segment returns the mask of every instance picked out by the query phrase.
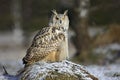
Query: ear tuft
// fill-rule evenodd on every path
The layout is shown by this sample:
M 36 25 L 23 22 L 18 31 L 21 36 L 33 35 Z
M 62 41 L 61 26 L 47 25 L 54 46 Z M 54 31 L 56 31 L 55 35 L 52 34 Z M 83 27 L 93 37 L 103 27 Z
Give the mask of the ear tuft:
M 51 10 L 56 16 L 58 14 L 54 8 L 53 10 Z
M 69 10 L 65 10 L 64 13 L 64 15 L 67 15 L 68 11 Z

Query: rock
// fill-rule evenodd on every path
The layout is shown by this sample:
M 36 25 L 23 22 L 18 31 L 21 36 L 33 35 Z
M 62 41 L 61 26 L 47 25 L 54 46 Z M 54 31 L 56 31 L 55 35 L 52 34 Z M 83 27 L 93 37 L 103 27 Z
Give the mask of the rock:
M 25 69 L 21 75 L 20 78 L 20 80 L 97 80 L 99 79 L 95 77 L 85 70 L 84 67 L 78 64 L 73 63 L 69 61 L 64 60 L 66 61 L 52 63 L 38 62 L 26 68 Z

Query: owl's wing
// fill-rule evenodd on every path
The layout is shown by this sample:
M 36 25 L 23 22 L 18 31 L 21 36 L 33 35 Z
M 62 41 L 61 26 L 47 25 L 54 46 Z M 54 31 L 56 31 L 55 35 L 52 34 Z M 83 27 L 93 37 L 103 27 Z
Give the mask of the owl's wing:
M 53 51 L 57 51 L 58 47 L 60 46 L 61 42 L 65 40 L 65 36 L 63 32 L 63 31 L 60 30 L 60 29 L 53 27 L 45 27 L 47 28 L 43 28 L 41 31 L 40 30 L 34 38 L 31 46 L 27 51 L 27 54 L 26 55 L 23 59 L 23 63 L 25 64 L 30 61 L 30 60 L 35 58 L 37 61 L 37 57 L 39 61 L 41 58 L 41 60 L 45 57 L 51 52 Z

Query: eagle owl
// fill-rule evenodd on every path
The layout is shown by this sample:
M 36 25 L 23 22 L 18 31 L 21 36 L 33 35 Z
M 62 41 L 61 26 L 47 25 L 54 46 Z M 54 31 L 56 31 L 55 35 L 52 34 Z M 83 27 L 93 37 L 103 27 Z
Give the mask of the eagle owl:
M 44 28 L 37 33 L 32 42 L 32 45 L 29 47 L 25 56 L 23 59 L 23 63 L 26 65 L 24 66 L 32 64 L 38 61 L 51 62 L 61 61 L 66 59 L 67 57 L 68 59 L 68 38 L 67 34 L 69 26 L 69 20 L 67 14 L 67 9 L 63 14 L 59 14 L 54 10 L 53 9 L 53 14 L 49 22 L 49 26 Z

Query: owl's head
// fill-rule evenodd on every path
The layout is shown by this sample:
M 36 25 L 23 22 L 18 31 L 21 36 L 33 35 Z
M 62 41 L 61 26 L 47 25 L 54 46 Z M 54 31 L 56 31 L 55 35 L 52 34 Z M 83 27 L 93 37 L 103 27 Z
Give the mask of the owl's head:
M 50 20 L 49 25 L 50 26 L 63 27 L 64 27 L 65 30 L 68 30 L 69 26 L 69 20 L 67 14 L 68 10 L 66 10 L 63 14 L 59 14 L 55 11 L 57 10 L 52 10 L 53 14 Z

